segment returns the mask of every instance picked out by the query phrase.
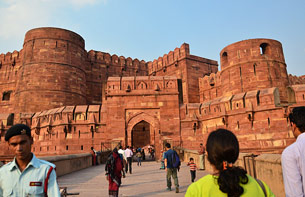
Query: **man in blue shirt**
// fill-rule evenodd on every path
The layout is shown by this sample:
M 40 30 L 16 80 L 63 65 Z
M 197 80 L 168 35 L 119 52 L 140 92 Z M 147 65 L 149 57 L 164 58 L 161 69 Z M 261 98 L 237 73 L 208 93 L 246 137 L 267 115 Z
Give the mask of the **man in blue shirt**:
M 31 130 L 28 126 L 21 124 L 17 124 L 13 126 L 6 132 L 5 139 L 8 143 L 10 148 L 14 151 L 15 157 L 13 161 L 5 165 L 0 168 L 0 196 L 39 196 L 60 197 L 59 187 L 56 180 L 55 165 L 43 160 L 37 159 L 35 155 L 31 151 L 31 146 L 33 143 L 33 139 L 31 136 Z
M 165 144 L 166 152 L 164 154 L 164 160 L 165 168 L 167 175 L 167 190 L 171 191 L 171 177 L 173 177 L 175 186 L 176 188 L 176 193 L 179 193 L 179 186 L 177 174 L 177 168 L 175 168 L 173 167 L 173 163 L 172 159 L 174 154 L 175 154 L 175 151 L 171 149 L 171 145 L 168 143 Z
M 305 174 L 305 107 L 304 106 L 300 107 L 295 107 L 289 115 L 289 117 L 291 128 L 293 134 L 297 141 L 285 148 L 282 154 L 282 167 L 285 191 L 287 197 L 301 197 L 305 196 L 305 179 L 304 181 Z

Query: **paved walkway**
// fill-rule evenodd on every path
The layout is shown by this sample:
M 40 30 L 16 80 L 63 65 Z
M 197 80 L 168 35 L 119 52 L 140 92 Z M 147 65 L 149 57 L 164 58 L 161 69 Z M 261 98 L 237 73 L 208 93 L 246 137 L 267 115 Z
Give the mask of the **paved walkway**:
M 153 161 L 148 162 L 143 162 L 141 167 L 138 167 L 134 161 L 133 166 L 133 174 L 127 174 L 126 178 L 122 179 L 122 184 L 119 191 L 119 196 L 130 197 L 137 197 L 160 196 L 184 196 L 188 187 L 191 182 L 189 167 L 183 162 L 180 171 L 178 174 L 178 178 L 180 187 L 180 193 L 176 194 L 174 190 L 175 188 L 172 179 L 172 191 L 166 191 L 166 179 L 165 170 L 160 170 L 160 163 Z M 61 187 L 64 186 L 68 187 L 68 193 L 80 192 L 80 196 L 93 197 L 104 196 L 108 196 L 108 183 L 105 177 L 105 165 L 103 164 L 72 173 L 58 178 L 58 182 Z M 196 180 L 201 177 L 208 173 L 204 171 L 197 171 L 197 176 Z

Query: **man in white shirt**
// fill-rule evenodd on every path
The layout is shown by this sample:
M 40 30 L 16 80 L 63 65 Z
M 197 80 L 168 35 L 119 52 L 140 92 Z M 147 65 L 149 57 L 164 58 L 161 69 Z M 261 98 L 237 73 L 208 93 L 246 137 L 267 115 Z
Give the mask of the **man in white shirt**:
M 131 149 L 130 150 L 129 146 L 127 146 L 125 151 L 125 155 L 127 159 L 127 163 L 129 164 L 126 164 L 126 174 L 128 171 L 128 165 L 129 167 L 129 171 L 131 175 L 132 173 L 132 159 L 133 153 Z
M 282 168 L 286 197 L 304 197 L 305 185 L 305 138 L 305 107 L 303 106 L 301 107 L 297 107 L 293 109 L 289 116 L 290 123 L 293 134 L 297 141 L 285 148 L 282 154 Z

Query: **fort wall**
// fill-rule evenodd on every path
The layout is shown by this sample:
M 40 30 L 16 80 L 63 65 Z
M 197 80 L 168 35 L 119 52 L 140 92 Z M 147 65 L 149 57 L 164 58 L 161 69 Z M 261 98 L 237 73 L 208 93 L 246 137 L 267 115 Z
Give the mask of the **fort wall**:
M 126 58 L 123 56 L 118 57 L 116 54 L 111 55 L 107 53 L 91 50 L 88 53 L 87 67 L 86 74 L 87 94 L 88 104 L 102 104 L 102 102 L 105 98 L 106 85 L 108 77 L 114 77 L 137 76 L 147 76 L 147 66 L 144 60 L 139 61 L 138 59 Z
M 31 126 L 35 142 L 32 150 L 38 155 L 69 154 L 89 152 L 91 146 L 98 150 L 114 148 L 117 144 L 141 146 L 148 144 L 156 145 L 157 158 L 165 142 L 169 142 L 173 145 L 197 150 L 200 143 L 204 142 L 210 132 L 218 128 L 226 128 L 232 130 L 238 137 L 242 151 L 253 152 L 280 152 L 294 141 L 287 118 L 291 108 L 305 105 L 305 96 L 304 77 L 288 76 L 281 44 L 277 41 L 268 39 L 253 39 L 235 43 L 224 48 L 221 52 L 221 71 L 217 71 L 217 61 L 191 55 L 189 45 L 185 43 L 180 47 L 150 62 L 92 50 L 86 52 L 84 39 L 79 35 L 71 31 L 55 28 L 37 28 L 26 33 L 23 49 L 12 53 L 0 54 L 0 90 L 1 95 L 0 108 L 0 154 L 10 154 L 7 145 L 4 141 L 5 132 L 15 123 L 23 123 Z
M 12 53 L 9 52 L 5 54 L 0 54 L 0 97 L 1 95 L 0 111 L 2 111 L 6 113 L 12 113 L 14 112 L 15 96 L 14 96 L 16 89 L 17 74 L 22 61 L 23 50 L 19 51 L 21 52 L 15 51 Z

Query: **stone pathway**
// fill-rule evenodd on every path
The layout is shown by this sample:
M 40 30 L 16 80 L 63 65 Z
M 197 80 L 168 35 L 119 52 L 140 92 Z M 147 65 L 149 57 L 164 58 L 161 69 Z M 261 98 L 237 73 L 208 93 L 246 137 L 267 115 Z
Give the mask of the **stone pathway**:
M 122 179 L 122 184 L 119 191 L 119 196 L 130 197 L 137 197 L 160 196 L 184 196 L 188 187 L 191 182 L 189 167 L 183 162 L 180 171 L 178 174 L 178 178 L 180 187 L 180 193 L 175 193 L 175 188 L 172 179 L 172 191 L 166 191 L 166 179 L 165 170 L 160 170 L 160 163 L 153 161 L 148 162 L 143 162 L 141 166 L 138 167 L 134 161 L 133 166 L 133 174 L 127 174 L 126 178 Z M 89 197 L 93 197 L 108 196 L 108 182 L 105 177 L 105 164 L 89 168 L 66 175 L 62 176 L 58 178 L 58 182 L 60 187 L 64 186 L 68 188 L 68 193 L 73 193 L 78 192 L 81 194 L 79 196 Z M 208 173 L 205 171 L 197 171 L 197 176 L 196 180 L 197 180 Z

